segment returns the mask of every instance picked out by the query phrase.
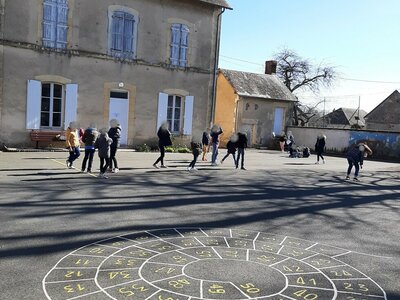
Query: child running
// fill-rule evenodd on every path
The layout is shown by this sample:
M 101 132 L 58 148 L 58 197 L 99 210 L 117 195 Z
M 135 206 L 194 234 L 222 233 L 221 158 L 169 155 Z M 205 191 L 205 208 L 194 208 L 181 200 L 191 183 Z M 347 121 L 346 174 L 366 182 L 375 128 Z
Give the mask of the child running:
M 106 129 L 100 129 L 100 134 L 95 143 L 95 148 L 98 149 L 98 155 L 100 159 L 100 172 L 99 177 L 107 179 L 108 178 L 105 174 L 106 171 L 109 165 L 110 155 L 110 145 L 112 144 L 113 140 L 108 136 L 107 131 Z
M 201 147 L 200 143 L 192 142 L 191 143 L 192 152 L 193 156 L 193 159 L 187 168 L 188 171 L 194 170 L 198 170 L 197 169 L 195 166 L 197 159 L 201 152 Z
M 236 166 L 236 160 L 235 156 L 236 152 L 236 144 L 233 140 L 232 142 L 232 137 L 228 142 L 226 146 L 227 150 L 227 152 L 226 154 L 221 161 L 221 164 L 223 164 L 224 160 L 231 154 L 234 161 L 234 165 Z

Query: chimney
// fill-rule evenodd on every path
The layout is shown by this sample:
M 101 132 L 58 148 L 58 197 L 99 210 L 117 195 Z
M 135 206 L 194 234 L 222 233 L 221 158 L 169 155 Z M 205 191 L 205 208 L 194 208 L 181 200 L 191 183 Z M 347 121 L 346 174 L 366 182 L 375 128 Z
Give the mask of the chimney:
M 268 75 L 274 74 L 276 73 L 277 65 L 277 61 L 273 60 L 270 60 L 265 62 L 265 74 L 270 74 Z

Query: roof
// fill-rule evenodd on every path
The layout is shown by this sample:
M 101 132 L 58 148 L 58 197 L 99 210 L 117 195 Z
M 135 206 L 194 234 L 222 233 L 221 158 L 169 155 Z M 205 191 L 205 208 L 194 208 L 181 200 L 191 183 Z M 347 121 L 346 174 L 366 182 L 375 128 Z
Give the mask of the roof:
M 225 0 L 200 0 L 198 1 L 203 2 L 211 4 L 217 6 L 224 7 L 222 8 L 232 9 L 229 5 Z
M 360 126 L 365 126 L 365 122 L 364 118 L 367 114 L 367 112 L 363 110 L 354 109 L 350 108 L 339 108 L 328 114 L 323 117 L 324 119 L 328 119 L 330 124 L 335 125 L 333 124 L 340 125 L 350 125 L 350 126 L 358 124 Z M 359 117 L 359 120 L 356 119 Z
M 389 102 L 398 99 L 400 99 L 400 94 L 398 90 L 396 90 L 391 94 L 379 104 L 371 111 L 366 115 L 366 118 L 373 117 L 376 115 L 375 117 L 380 118 L 381 116 L 382 111 L 379 111 L 385 108 L 383 107 Z M 397 112 L 392 110 L 392 111 L 390 112 L 395 113 Z
M 277 75 L 261 74 L 230 70 L 224 69 L 220 69 L 220 71 L 231 84 L 235 91 L 239 96 L 248 97 L 279 100 L 290 101 L 297 101 L 297 99 L 283 83 Z

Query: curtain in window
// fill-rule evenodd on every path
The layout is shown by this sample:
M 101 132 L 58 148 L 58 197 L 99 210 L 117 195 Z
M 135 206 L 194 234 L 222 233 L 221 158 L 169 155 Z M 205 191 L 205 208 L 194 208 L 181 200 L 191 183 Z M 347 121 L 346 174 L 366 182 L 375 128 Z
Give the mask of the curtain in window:
M 43 45 L 46 47 L 63 49 L 66 48 L 67 43 L 68 23 L 68 4 L 67 0 L 44 0 L 43 5 Z
M 189 29 L 187 25 L 181 24 L 172 24 L 171 29 L 171 43 L 170 64 L 183 67 L 187 66 L 187 54 L 189 34 Z
M 134 28 L 135 20 L 134 16 L 127 13 L 117 11 L 112 14 L 111 39 L 111 50 L 114 55 L 119 56 L 125 56 L 132 57 L 134 52 L 133 46 L 134 44 Z

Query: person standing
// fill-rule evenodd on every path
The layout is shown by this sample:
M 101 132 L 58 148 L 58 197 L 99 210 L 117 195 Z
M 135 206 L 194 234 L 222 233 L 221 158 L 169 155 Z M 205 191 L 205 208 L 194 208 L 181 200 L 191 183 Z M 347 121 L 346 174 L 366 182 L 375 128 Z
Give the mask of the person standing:
M 160 157 L 154 162 L 153 166 L 158 169 L 159 168 L 157 164 L 161 161 L 161 168 L 167 168 L 164 164 L 165 151 L 165 147 L 167 146 L 171 146 L 172 144 L 170 131 L 168 129 L 168 122 L 164 122 L 160 127 L 158 130 L 157 134 L 159 141 L 158 145 L 159 147 L 160 153 Z
M 248 141 L 246 133 L 243 133 L 239 132 L 238 135 L 238 140 L 237 144 L 238 152 L 236 162 L 236 169 L 238 169 L 240 157 L 241 159 L 241 168 L 242 170 L 246 170 L 246 168 L 244 166 L 244 162 L 245 148 L 247 148 L 247 145 Z
M 286 140 L 286 136 L 284 132 L 282 132 L 280 137 L 279 138 L 280 149 L 282 153 L 284 152 L 284 148 L 287 138 Z
M 317 139 L 315 146 L 315 150 L 317 154 L 317 162 L 314 164 L 319 164 L 320 157 L 322 160 L 323 164 L 325 164 L 325 161 L 323 155 L 322 155 L 324 151 L 326 143 L 326 136 L 321 134 L 321 135 L 318 136 Z
M 211 130 L 211 134 L 212 152 L 212 158 L 211 165 L 213 166 L 217 166 L 217 161 L 218 151 L 220 136 L 223 132 L 222 128 L 218 125 L 214 125 Z
M 193 156 L 193 159 L 187 168 L 188 171 L 194 170 L 198 170 L 197 169 L 195 166 L 197 159 L 201 152 L 201 148 L 200 143 L 192 142 L 191 143 L 192 152 Z
M 110 128 L 108 132 L 108 135 L 113 141 L 110 147 L 110 157 L 109 172 L 117 173 L 119 170 L 118 163 L 116 157 L 117 150 L 120 146 L 121 130 L 122 130 L 118 120 L 114 119 L 113 119 L 111 120 L 110 121 Z
M 90 173 L 92 172 L 92 164 L 95 151 L 95 143 L 97 139 L 98 135 L 98 131 L 96 130 L 96 126 L 92 123 L 84 132 L 82 137 L 82 141 L 85 145 L 85 155 L 82 164 L 81 171 L 85 173 L 87 161 L 88 163 L 87 168 L 87 172 Z
M 221 165 L 229 155 L 232 155 L 234 162 L 235 167 L 236 165 L 236 157 L 235 159 L 236 151 L 236 142 L 232 140 L 234 139 L 231 136 L 231 138 L 228 142 L 226 146 L 227 148 L 227 153 L 223 158 L 221 161 Z
M 70 122 L 69 126 L 66 131 L 66 146 L 69 151 L 69 156 L 66 162 L 67 167 L 71 169 L 74 169 L 73 163 L 80 155 L 80 144 L 76 123 L 74 122 Z
M 202 148 L 203 153 L 202 160 L 203 161 L 207 161 L 206 157 L 205 157 L 209 150 L 210 139 L 210 135 L 207 130 L 203 132 L 202 141 L 203 150 Z
M 106 171 L 108 167 L 110 158 L 110 145 L 112 144 L 113 140 L 108 136 L 107 132 L 108 131 L 104 128 L 100 130 L 100 134 L 96 141 L 95 142 L 95 148 L 98 149 L 98 155 L 100 159 L 100 172 L 99 177 L 104 178 L 108 178 L 105 174 Z
M 353 180 L 355 181 L 359 181 L 358 177 L 360 166 L 362 169 L 364 157 L 368 157 L 366 156 L 372 154 L 372 150 L 369 148 L 367 144 L 361 143 L 356 146 L 352 148 L 348 151 L 346 155 L 348 163 L 348 167 L 347 171 L 346 180 L 350 180 L 350 174 L 353 167 L 354 166 L 355 167 L 355 171 Z

